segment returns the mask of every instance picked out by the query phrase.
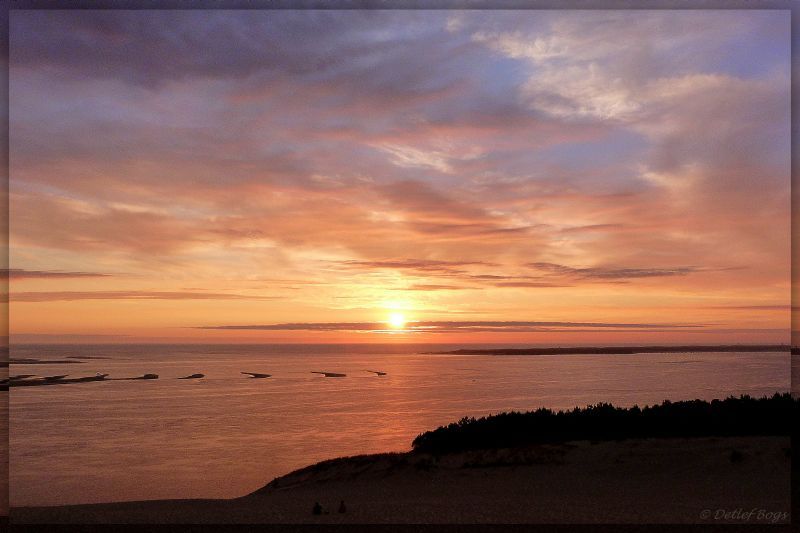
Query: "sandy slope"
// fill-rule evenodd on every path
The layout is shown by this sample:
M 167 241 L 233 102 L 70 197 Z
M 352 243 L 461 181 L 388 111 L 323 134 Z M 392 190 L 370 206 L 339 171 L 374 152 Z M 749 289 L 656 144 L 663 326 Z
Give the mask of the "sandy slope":
M 239 522 L 262 523 L 429 523 L 490 522 L 513 523 L 737 523 L 762 524 L 776 520 L 787 524 L 790 505 L 789 437 L 739 437 L 735 438 L 655 439 L 592 443 L 582 442 L 510 450 L 462 453 L 439 458 L 418 454 L 390 454 L 339 459 L 320 463 L 279 478 L 253 494 L 233 500 L 182 500 L 139 502 L 41 508 L 13 508 L 11 522 L 131 523 L 222 523 Z M 310 512 L 317 500 L 331 513 L 316 517 Z M 345 501 L 347 513 L 336 513 L 340 499 Z

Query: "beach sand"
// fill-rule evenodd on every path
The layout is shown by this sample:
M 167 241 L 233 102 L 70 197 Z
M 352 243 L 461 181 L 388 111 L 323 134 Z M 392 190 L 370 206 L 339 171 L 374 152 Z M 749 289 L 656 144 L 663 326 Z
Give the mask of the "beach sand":
M 507 450 L 474 451 L 435 457 L 417 453 L 372 455 L 337 459 L 316 464 L 281 477 L 250 495 L 230 500 L 168 500 L 51 507 L 11 508 L 11 523 L 708 523 L 787 524 L 790 520 L 790 437 L 722 437 L 683 439 L 643 439 L 592 443 L 584 441 Z M 312 515 L 313 503 L 319 502 L 329 514 Z M 345 501 L 346 513 L 337 513 L 340 499 Z

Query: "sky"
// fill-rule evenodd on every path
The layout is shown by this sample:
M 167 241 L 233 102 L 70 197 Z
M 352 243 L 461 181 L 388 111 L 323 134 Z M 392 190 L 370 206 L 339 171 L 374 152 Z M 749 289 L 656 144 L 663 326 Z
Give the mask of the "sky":
M 410 342 L 562 344 L 790 342 L 790 20 L 788 11 L 142 11 L 11 11 L 10 20 L 10 326 L 12 342 Z

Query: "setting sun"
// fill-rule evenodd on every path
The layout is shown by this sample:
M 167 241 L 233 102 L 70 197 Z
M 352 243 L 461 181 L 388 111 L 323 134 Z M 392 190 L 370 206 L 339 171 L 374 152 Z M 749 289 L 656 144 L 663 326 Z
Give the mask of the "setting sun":
M 401 313 L 394 312 L 389 315 L 388 323 L 391 328 L 398 329 L 404 329 L 406 322 L 405 316 Z

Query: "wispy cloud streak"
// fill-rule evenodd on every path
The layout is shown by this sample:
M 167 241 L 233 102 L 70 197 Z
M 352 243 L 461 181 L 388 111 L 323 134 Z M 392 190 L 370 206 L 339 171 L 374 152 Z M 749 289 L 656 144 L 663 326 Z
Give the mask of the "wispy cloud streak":
M 81 278 L 99 278 L 110 277 L 110 274 L 91 272 L 79 272 L 51 271 L 31 270 L 12 268 L 3 271 L 1 275 L 7 275 L 9 279 L 13 280 L 32 279 L 58 279 Z
M 576 268 L 558 264 L 540 262 L 527 264 L 531 268 L 553 274 L 582 279 L 617 280 L 660 277 L 683 276 L 699 271 L 696 267 L 689 266 L 670 268 L 628 268 L 604 267 Z
M 39 302 L 62 301 L 91 300 L 238 300 L 251 299 L 260 300 L 277 298 L 269 296 L 250 296 L 237 294 L 198 292 L 161 291 L 39 291 L 35 292 L 10 292 L 10 300 L 18 302 Z

